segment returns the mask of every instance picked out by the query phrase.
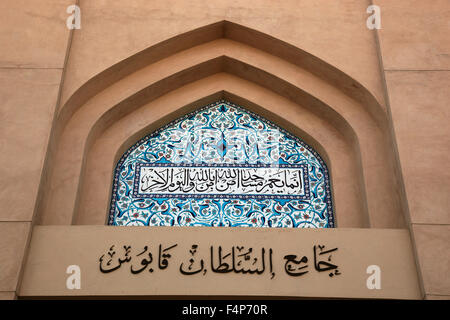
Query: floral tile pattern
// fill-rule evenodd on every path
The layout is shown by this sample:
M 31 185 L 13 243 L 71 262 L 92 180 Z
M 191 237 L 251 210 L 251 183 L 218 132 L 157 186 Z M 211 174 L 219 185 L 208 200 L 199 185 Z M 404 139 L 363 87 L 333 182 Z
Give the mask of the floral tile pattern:
M 319 228 L 335 227 L 328 169 L 318 153 L 300 139 L 259 116 L 227 101 L 220 101 L 202 108 L 179 119 L 142 138 L 123 155 L 116 167 L 113 186 L 109 220 L 109 225 L 128 226 L 221 226 Z

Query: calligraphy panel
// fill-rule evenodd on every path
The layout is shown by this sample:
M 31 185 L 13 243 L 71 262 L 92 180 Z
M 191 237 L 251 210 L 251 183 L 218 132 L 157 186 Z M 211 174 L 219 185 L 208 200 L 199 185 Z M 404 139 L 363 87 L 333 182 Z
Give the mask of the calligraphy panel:
M 260 227 L 328 228 L 334 226 L 329 175 L 327 167 L 319 154 L 303 141 L 259 116 L 227 101 L 219 101 L 187 115 L 165 126 L 141 139 L 122 156 L 116 167 L 113 186 L 109 221 L 109 225 L 138 226 L 234 226 Z
M 304 184 L 307 179 L 307 165 L 292 166 L 286 167 L 229 165 L 225 166 L 192 166 L 168 164 L 147 164 L 137 163 L 133 196 L 137 198 L 169 197 L 186 198 L 213 198 L 227 195 L 242 198 L 258 198 L 309 199 L 309 186 Z
M 139 228 L 112 228 L 105 226 L 73 226 L 35 226 L 18 296 L 23 297 L 106 297 L 199 296 L 222 296 L 247 297 L 251 296 L 331 298 L 421 299 L 421 293 L 410 235 L 407 229 L 338 228 L 331 232 L 326 229 L 262 228 L 169 228 L 165 227 Z M 81 284 L 79 290 L 67 285 L 74 276 L 64 271 L 75 264 L 81 271 Z M 373 288 L 373 275 L 369 268 L 375 265 L 381 270 L 380 290 Z

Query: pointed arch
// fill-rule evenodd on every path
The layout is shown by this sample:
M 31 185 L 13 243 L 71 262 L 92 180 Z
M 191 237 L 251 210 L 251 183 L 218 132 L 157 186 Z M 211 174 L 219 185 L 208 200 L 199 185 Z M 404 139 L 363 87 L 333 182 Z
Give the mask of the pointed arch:
M 277 57 L 311 73 L 335 87 L 362 104 L 380 125 L 386 126 L 387 119 L 381 106 L 371 92 L 355 79 L 318 57 L 290 44 L 254 29 L 227 20 L 223 20 L 181 34 L 151 46 L 111 66 L 90 79 L 69 96 L 58 114 L 61 123 L 65 124 L 80 106 L 101 91 L 142 68 L 160 61 L 168 57 L 189 49 L 220 39 L 227 39 L 244 44 Z
M 260 116 L 242 107 L 227 101 L 221 100 L 194 111 L 160 128 L 154 132 L 140 139 L 122 155 L 116 166 L 114 177 L 109 219 L 109 225 L 184 226 L 221 226 L 323 228 L 330 228 L 335 226 L 331 197 L 329 173 L 327 166 L 320 155 L 304 141 Z
M 355 80 L 318 58 L 279 40 L 253 30 L 226 21 L 222 21 L 173 38 L 151 47 L 112 66 L 89 80 L 74 93 L 63 106 L 57 117 L 49 150 L 49 160 L 45 163 L 48 170 L 48 181 L 43 181 L 37 209 L 39 222 L 55 224 L 75 223 L 81 196 L 86 187 L 83 182 L 87 155 L 104 131 L 125 115 L 135 112 L 144 105 L 177 89 L 216 74 L 228 73 L 262 86 L 312 112 L 343 135 L 353 158 L 352 163 L 358 173 L 359 210 L 364 218 L 354 226 L 366 226 L 375 225 L 383 227 L 399 226 L 403 224 L 396 195 L 394 191 L 396 178 L 389 163 L 384 160 L 389 158 L 384 130 L 386 126 L 386 116 L 373 95 Z M 230 46 L 240 44 L 243 54 Z M 252 58 L 257 56 L 259 65 L 253 65 Z M 228 48 L 232 51 L 225 53 L 218 53 Z M 366 198 L 366 189 L 371 196 Z

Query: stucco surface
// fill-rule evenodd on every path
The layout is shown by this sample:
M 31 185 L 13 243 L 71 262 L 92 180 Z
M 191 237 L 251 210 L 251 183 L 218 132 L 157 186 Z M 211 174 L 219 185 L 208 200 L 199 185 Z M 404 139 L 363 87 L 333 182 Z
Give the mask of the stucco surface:
M 450 128 L 448 124 L 450 120 L 450 110 L 448 106 L 450 99 L 450 71 L 430 71 L 424 72 L 407 71 L 403 72 L 387 72 L 386 75 L 394 124 L 407 194 L 412 223 L 437 223 L 450 224 L 450 216 L 450 166 L 448 159 L 450 152 Z
M 30 223 L 26 222 L 0 222 L 0 256 L 2 260 L 0 264 L 0 291 L 15 291 L 25 251 L 26 244 L 30 227 Z
M 41 172 L 46 151 L 61 78 L 61 70 L 55 69 L 0 69 L 0 155 L 0 173 L 2 177 L 0 181 L 0 221 L 31 221 L 33 213 L 41 176 Z
M 65 54 L 69 32 L 66 26 L 66 19 L 70 16 L 66 12 L 66 8 L 70 5 L 75 3 L 75 0 L 43 0 L 39 1 L 17 0 L 1 0 L 0 5 L 0 67 L 16 68 L 63 68 Z
M 4 292 L 0 292 L 0 300 L 12 300 L 16 299 L 16 295 L 15 291 L 6 291 Z
M 442 0 L 424 2 L 416 0 L 411 1 L 405 0 L 394 1 L 376 0 L 374 4 L 381 5 L 382 29 L 378 31 L 382 65 L 385 76 L 393 129 L 398 150 L 398 164 L 401 168 L 404 184 L 407 219 L 414 234 L 417 261 L 423 284 L 424 294 L 444 296 L 450 293 L 448 282 L 448 243 L 450 214 L 448 160 L 450 150 L 449 129 L 448 125 L 449 115 L 448 103 L 450 98 L 449 94 L 450 50 L 450 2 Z
M 450 2 L 446 0 L 423 1 L 419 0 L 375 0 L 374 3 L 380 6 L 381 12 L 381 20 L 382 28 L 380 31 L 380 42 L 385 70 L 450 70 L 450 26 L 449 22 L 450 12 Z
M 450 225 L 413 225 L 414 236 L 423 277 L 425 293 L 432 295 L 447 295 L 450 291 L 450 278 L 448 275 L 448 270 L 450 270 Z
M 104 1 L 90 1 L 80 0 L 80 6 L 83 17 L 82 28 L 74 33 L 70 57 L 67 70 L 68 74 L 62 100 L 66 102 L 76 89 L 93 76 L 110 66 L 146 48 L 164 40 L 200 27 L 223 20 L 234 22 L 270 35 L 300 48 L 322 59 L 358 80 L 382 102 L 383 98 L 373 32 L 366 28 L 367 1 L 342 0 L 338 2 L 328 1 L 291 0 L 274 2 L 269 0 L 244 1 L 240 0 L 231 1 L 217 0 L 212 1 L 198 0 L 188 2 L 180 0 L 159 0 L 155 1 L 135 0 L 127 1 L 126 5 L 120 2 Z
M 16 0 L 5 0 L 0 2 L 0 169 L 0 235 L 0 299 L 14 299 L 21 272 L 26 243 L 29 233 L 39 188 L 44 159 L 46 155 L 48 141 L 57 100 L 70 32 L 66 26 L 67 13 L 66 8 L 76 0 L 46 0 L 38 1 Z

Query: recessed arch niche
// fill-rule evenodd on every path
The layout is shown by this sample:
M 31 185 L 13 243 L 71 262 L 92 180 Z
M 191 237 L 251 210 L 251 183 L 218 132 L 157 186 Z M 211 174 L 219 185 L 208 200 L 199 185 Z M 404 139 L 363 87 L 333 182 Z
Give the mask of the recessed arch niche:
M 322 154 L 333 177 L 334 212 L 340 227 L 373 227 L 390 228 L 405 227 L 398 190 L 400 177 L 394 166 L 392 142 L 389 134 L 385 110 L 368 90 L 354 79 L 319 58 L 270 36 L 226 20 L 180 35 L 144 50 L 114 65 L 91 78 L 63 100 L 55 120 L 36 207 L 38 224 L 107 224 L 112 177 L 117 160 L 137 139 L 203 104 L 223 98 L 244 106 L 300 137 Z
M 224 99 L 205 106 L 166 125 L 139 140 L 122 155 L 115 169 L 110 210 L 108 224 L 119 226 L 194 226 L 328 228 L 335 227 L 328 168 L 321 156 L 304 141 L 260 116 Z

